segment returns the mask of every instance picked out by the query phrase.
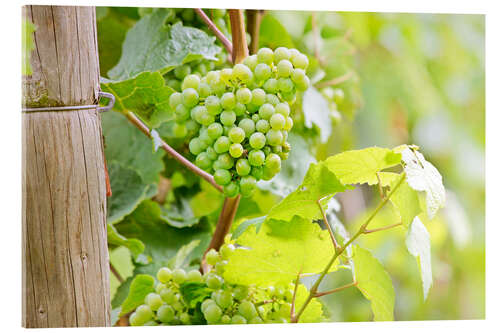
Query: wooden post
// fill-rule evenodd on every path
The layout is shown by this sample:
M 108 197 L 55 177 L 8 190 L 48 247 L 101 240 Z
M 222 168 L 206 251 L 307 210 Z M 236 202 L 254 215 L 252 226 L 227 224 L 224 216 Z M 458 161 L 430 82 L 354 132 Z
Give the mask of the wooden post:
M 103 148 L 100 117 L 96 108 L 86 110 L 29 112 L 23 114 L 23 167 L 22 171 L 23 239 L 23 327 L 55 327 L 110 326 L 109 265 L 106 228 L 106 193 Z M 94 7 L 46 6 L 29 6 L 23 8 L 23 14 L 35 24 L 37 28 L 34 34 L 35 50 L 31 53 L 32 76 L 23 77 L 23 106 L 28 108 L 52 106 L 96 105 L 99 89 L 99 71 L 95 11 Z

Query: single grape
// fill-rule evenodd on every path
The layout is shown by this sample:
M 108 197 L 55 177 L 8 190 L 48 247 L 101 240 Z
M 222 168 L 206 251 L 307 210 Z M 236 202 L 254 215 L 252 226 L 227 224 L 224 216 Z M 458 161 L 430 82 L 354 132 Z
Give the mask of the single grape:
M 190 115 L 190 110 L 182 104 L 178 104 L 175 110 L 176 121 L 179 122 L 183 122 L 189 119 Z
M 266 136 L 263 134 L 259 132 L 256 132 L 251 135 L 249 139 L 250 146 L 255 149 L 260 149 L 264 147 L 266 143 Z
M 255 125 L 260 119 L 260 117 L 258 113 L 254 113 L 251 118 Z
M 260 324 L 264 323 L 262 319 L 258 316 L 255 316 L 257 317 L 253 317 L 250 321 L 247 322 L 250 324 Z
M 268 48 L 262 48 L 258 50 L 257 55 L 257 59 L 259 63 L 264 63 L 269 65 L 272 64 L 274 56 L 274 54 L 272 50 Z
M 275 106 L 275 112 L 280 114 L 284 116 L 285 117 L 289 116 L 290 112 L 290 108 L 288 104 L 286 103 L 280 103 Z
M 172 278 L 172 273 L 170 269 L 166 267 L 163 267 L 159 269 L 156 276 L 158 280 L 162 283 L 166 283 L 170 281 Z
M 246 324 L 247 322 L 245 318 L 243 316 L 236 314 L 231 319 L 231 324 Z
M 264 81 L 270 78 L 271 74 L 271 69 L 267 64 L 263 63 L 259 63 L 256 67 L 254 71 L 255 74 L 255 78 L 260 81 Z
M 201 273 L 197 270 L 190 270 L 187 274 L 186 276 L 187 282 L 196 282 L 200 283 L 204 281 L 203 280 Z
M 212 93 L 212 90 L 209 84 L 204 82 L 201 82 L 198 87 L 199 95 L 200 98 L 205 98 L 209 97 Z
M 256 179 L 252 176 L 246 176 L 241 178 L 240 183 L 240 191 L 243 196 L 249 196 L 252 194 L 256 187 Z
M 233 298 L 232 293 L 228 290 L 224 290 L 226 291 L 221 291 L 218 295 L 216 302 L 222 309 L 225 309 L 229 307 L 233 304 Z
M 231 143 L 228 137 L 226 136 L 220 136 L 216 141 L 214 144 L 214 148 L 217 153 L 220 154 L 221 154 L 228 151 Z
M 278 81 L 278 88 L 281 92 L 285 93 L 289 93 L 293 91 L 294 87 L 294 85 L 293 81 L 289 78 L 279 78 Z
M 232 157 L 231 157 L 229 153 L 223 153 L 218 156 L 217 160 L 221 168 L 224 169 L 228 170 L 232 168 L 234 165 L 234 161 Z
M 247 110 L 245 105 L 239 102 L 237 102 L 233 111 L 234 111 L 237 117 L 242 116 L 245 114 L 246 110 Z
M 276 145 L 278 146 L 273 146 L 271 149 L 272 152 L 277 154 L 282 152 L 282 146 L 280 145 Z
M 274 54 L 274 59 L 275 63 L 279 63 L 282 60 L 289 60 L 291 57 L 291 51 L 284 47 L 279 47 L 275 49 Z
M 272 171 L 280 170 L 281 166 L 281 160 L 279 156 L 277 154 L 271 153 L 266 157 L 265 164 L 265 168 L 267 168 Z
M 297 68 L 298 69 L 294 69 L 292 73 L 291 78 L 293 82 L 299 90 L 303 91 L 307 89 L 309 85 L 309 80 L 303 69 Z
M 213 266 L 214 265 L 221 260 L 220 259 L 218 252 L 214 249 L 210 249 L 205 256 L 205 258 L 208 264 Z M 229 183 L 230 179 L 230 175 L 228 171 L 227 170 L 223 170 L 225 173 L 226 171 L 229 176 L 229 179 L 227 183 Z M 226 184 L 221 184 L 217 183 L 220 185 L 224 185 Z M 215 179 L 215 174 L 214 177 Z
M 190 108 L 194 106 L 198 103 L 199 99 L 199 97 L 198 93 L 195 89 L 191 88 L 188 88 L 182 91 L 182 101 L 185 106 Z
M 274 106 L 275 106 L 280 103 L 279 97 L 274 94 L 267 94 L 266 97 L 266 103 L 268 103 Z
M 238 175 L 243 176 L 250 174 L 251 168 L 250 164 L 248 160 L 244 158 L 240 158 L 236 163 L 236 170 L 238 174 Z
M 277 93 L 278 91 L 278 83 L 277 79 L 273 78 L 270 78 L 264 83 L 263 88 L 266 92 L 273 94 Z
M 206 152 L 208 158 L 213 161 L 217 159 L 218 155 L 215 151 L 213 147 L 207 147 Z
M 243 104 L 249 104 L 252 98 L 252 93 L 250 89 L 246 88 L 239 88 L 236 93 L 236 97 L 237 101 Z
M 168 304 L 172 304 L 177 301 L 177 296 L 178 294 L 174 293 L 176 292 L 168 287 L 160 291 L 160 296 L 164 302 L 165 301 Z
M 212 289 L 218 289 L 222 287 L 223 282 L 221 278 L 217 275 L 210 273 L 206 276 L 205 280 L 208 287 Z
M 141 326 L 146 322 L 143 322 L 137 314 L 138 313 L 133 312 L 130 316 L 129 318 L 129 322 L 131 326 Z
M 233 157 L 236 158 L 238 158 L 243 154 L 244 150 L 243 146 L 239 143 L 234 143 L 230 146 L 229 150 L 229 154 Z
M 176 107 L 182 103 L 182 94 L 178 92 L 175 92 L 171 94 L 169 98 L 169 105 L 171 109 L 175 109 Z
M 239 187 L 237 183 L 233 182 L 231 182 L 223 187 L 223 191 L 225 196 L 228 197 L 235 197 L 239 192 Z
M 221 323 L 223 324 L 227 324 L 231 323 L 231 317 L 228 315 L 226 314 L 222 316 L 221 319 Z
M 231 243 L 227 244 L 223 244 L 220 249 L 221 258 L 227 260 L 232 253 L 234 252 L 235 248 L 236 247 L 232 244 Z
M 255 131 L 255 124 L 251 119 L 245 118 L 239 122 L 238 127 L 242 129 L 245 133 L 245 137 L 250 137 Z
M 241 81 L 242 83 L 246 83 L 250 81 L 251 80 L 253 75 L 252 71 L 249 67 L 244 64 L 236 64 L 233 68 L 233 73 L 232 71 L 233 79 Z
M 227 170 L 223 169 L 219 169 L 215 171 L 214 176 L 214 181 L 219 185 L 223 186 L 229 184 L 231 180 L 231 173 Z
M 269 122 L 267 120 L 261 119 L 259 120 L 258 120 L 255 126 L 255 127 L 257 131 L 265 134 L 270 128 Z
M 249 69 L 253 71 L 257 65 L 258 63 L 257 55 L 250 55 L 244 59 L 243 64 L 245 64 Z
M 232 69 L 230 68 L 225 68 L 221 70 L 220 73 L 221 80 L 225 82 L 226 84 L 230 85 L 230 81 L 232 77 Z
M 251 171 L 251 175 L 257 180 L 261 179 L 263 174 L 263 169 L 264 168 L 260 167 L 253 166 Z M 264 157 L 262 160 L 264 161 Z M 262 163 L 264 163 L 263 161 Z
M 252 97 L 251 104 L 258 106 L 260 106 L 265 103 L 266 95 L 265 91 L 263 89 L 257 88 L 252 90 Z
M 208 84 L 211 85 L 211 86 L 220 82 L 220 72 L 218 71 L 211 71 L 207 73 L 206 78 Z
M 309 61 L 306 55 L 299 53 L 300 54 L 293 55 L 291 59 L 291 61 L 294 67 L 296 68 L 300 68 L 305 70 L 308 67 Z
M 220 116 L 220 121 L 223 125 L 228 126 L 229 126 L 233 125 L 236 120 L 236 115 L 234 111 L 229 111 L 225 110 L 227 111 L 223 111 Z
M 275 110 L 275 109 L 272 104 L 266 103 L 259 108 L 259 117 L 266 120 L 270 119 L 273 114 L 274 114 Z
M 214 268 L 215 268 L 215 272 L 221 276 L 222 276 L 225 270 L 225 266 L 227 265 L 228 261 L 226 260 L 222 260 L 216 264 Z
M 244 139 L 246 134 L 244 130 L 242 128 L 238 127 L 232 127 L 228 134 L 230 140 L 234 143 L 241 143 Z
M 239 314 L 240 314 L 248 320 L 252 319 L 253 317 L 258 316 L 257 312 L 255 308 L 254 304 L 249 301 L 243 300 L 238 307 L 238 310 Z
M 209 298 L 208 298 L 204 300 L 201 305 L 201 311 L 204 312 L 205 312 L 208 307 L 212 305 L 216 304 L 215 301 Z
M 172 307 L 178 312 L 182 311 L 184 307 L 183 303 L 179 302 L 181 301 L 177 301 L 172 304 Z
M 288 60 L 284 59 L 280 61 L 277 66 L 277 73 L 279 77 L 281 77 L 285 78 L 290 76 L 293 70 L 294 69 L 292 63 Z
M 138 320 L 144 323 L 151 319 L 153 315 L 153 313 L 151 309 L 148 305 L 144 304 L 142 304 L 136 308 L 135 312 L 137 316 Z
M 201 112 L 199 112 L 199 123 L 204 126 L 208 127 L 210 124 L 214 123 L 215 119 L 214 116 L 210 115 L 204 106 L 199 106 L 201 107 L 203 111 Z
M 269 145 L 274 146 L 279 145 L 281 144 L 283 140 L 283 136 L 280 130 L 270 129 L 266 134 L 266 141 Z
M 227 92 L 223 94 L 220 100 L 221 106 L 226 110 L 232 110 L 235 106 L 236 102 L 236 98 L 234 94 L 231 92 Z
M 275 130 L 282 130 L 285 126 L 286 121 L 285 117 L 282 114 L 276 113 L 272 115 L 269 122 L 272 129 Z
M 175 77 L 181 80 L 192 72 L 190 66 L 186 65 L 182 65 L 180 66 L 179 66 L 174 69 L 174 73 Z
M 178 284 L 185 282 L 186 278 L 186 273 L 183 269 L 177 268 L 172 271 L 172 277 L 174 282 Z
M 223 128 L 221 124 L 220 123 L 216 123 L 214 122 L 207 127 L 207 134 L 211 139 L 215 140 L 219 138 L 223 133 Z
M 185 325 L 190 323 L 190 317 L 188 313 L 184 312 L 180 314 L 179 318 L 182 323 L 185 324 Z
M 260 166 L 264 163 L 265 159 L 265 155 L 263 151 L 261 150 L 251 150 L 248 156 L 248 160 L 251 166 Z
M 293 119 L 290 117 L 286 117 L 285 121 L 285 125 L 284 127 L 285 131 L 290 131 L 293 126 Z
M 174 123 L 173 128 L 172 126 L 173 135 L 178 138 L 180 138 L 185 137 L 188 133 L 186 126 L 183 124 L 178 123 Z
M 239 301 L 243 300 L 243 299 L 247 298 L 249 292 L 248 287 L 240 285 L 237 285 L 233 290 L 233 294 L 235 299 Z
M 158 295 L 161 291 L 162 290 L 166 288 L 166 285 L 160 282 L 161 283 L 158 283 L 156 284 L 155 289 L 156 293 L 158 293 Z
M 150 293 L 146 296 L 145 300 L 145 304 L 147 305 L 154 311 L 158 310 L 158 309 L 163 303 L 163 301 L 159 294 L 155 293 Z
M 199 75 L 191 74 L 185 77 L 182 83 L 181 89 L 184 91 L 185 90 L 188 88 L 192 88 L 197 90 L 199 86 L 200 82 L 200 78 L 197 76 Z

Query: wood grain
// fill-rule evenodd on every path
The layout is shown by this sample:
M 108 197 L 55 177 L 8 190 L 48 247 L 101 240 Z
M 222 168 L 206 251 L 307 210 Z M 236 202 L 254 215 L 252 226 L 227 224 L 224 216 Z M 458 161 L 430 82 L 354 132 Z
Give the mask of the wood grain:
M 100 115 L 96 109 L 64 112 L 36 112 L 23 114 L 23 169 L 22 173 L 23 233 L 23 327 L 59 327 L 110 326 L 109 271 L 106 226 L 106 193 L 103 148 Z M 35 49 L 30 57 L 34 75 L 23 77 L 23 104 L 28 107 L 63 105 L 84 105 L 96 103 L 99 89 L 99 74 L 95 14 L 95 7 L 46 6 L 30 6 L 23 8 L 24 13 L 37 27 L 34 37 Z

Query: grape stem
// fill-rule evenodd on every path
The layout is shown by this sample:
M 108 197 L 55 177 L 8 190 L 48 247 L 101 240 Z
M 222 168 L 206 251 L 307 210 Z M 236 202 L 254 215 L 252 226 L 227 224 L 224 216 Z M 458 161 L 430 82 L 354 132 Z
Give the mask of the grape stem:
M 318 288 L 320 284 L 330 269 L 333 264 L 336 260 L 346 249 L 350 245 L 361 235 L 365 233 L 369 224 L 377 214 L 385 205 L 389 201 L 390 197 L 394 194 L 405 179 L 406 174 L 402 171 L 400 180 L 398 182 L 390 192 L 378 205 L 372 213 L 367 219 L 360 227 L 356 234 L 345 243 L 333 256 L 311 288 L 308 296 L 304 303 L 295 317 L 292 318 L 292 323 L 297 323 L 300 317 L 308 305 L 317 293 Z
M 372 233 L 380 231 L 387 230 L 392 228 L 397 227 L 402 225 L 402 222 L 400 222 L 387 226 L 373 229 L 367 230 L 369 229 L 365 229 L 363 233 L 366 234 Z
M 229 9 L 229 15 L 230 19 L 232 36 L 233 44 L 232 55 L 233 63 L 236 64 L 241 63 L 248 55 L 248 49 L 247 45 L 245 25 L 244 21 L 243 10 L 239 9 Z
M 194 8 L 194 10 L 199 16 L 207 25 L 208 27 L 221 42 L 228 53 L 228 54 L 232 54 L 232 49 L 233 47 L 231 42 L 218 28 L 213 22 L 205 13 L 201 8 Z
M 337 85 L 346 81 L 353 77 L 354 73 L 352 70 L 341 76 L 337 77 L 327 81 L 317 83 L 315 87 L 319 89 L 330 86 Z
M 110 270 L 115 277 L 116 277 L 120 284 L 122 284 L 124 281 L 123 277 L 120 274 L 112 264 L 111 262 L 109 263 L 110 269 Z
M 353 281 L 353 282 L 343 286 L 327 291 L 323 292 L 316 292 L 314 295 L 314 297 L 319 297 L 335 293 L 343 290 L 357 285 L 357 281 Z
M 250 42 L 249 51 L 250 54 L 256 54 L 259 48 L 259 37 L 260 27 L 263 15 L 265 11 L 263 10 L 250 10 L 246 9 L 247 25 L 247 29 L 249 33 L 251 38 Z
M 301 273 L 299 270 L 299 274 L 298 272 L 297 277 L 295 283 L 294 290 L 292 298 L 290 315 L 291 319 L 291 322 L 294 322 L 296 316 L 295 314 L 296 298 L 298 287 L 300 280 Z M 298 317 L 297 320 L 298 322 Z
M 322 214 L 324 222 L 328 230 L 334 246 L 335 253 L 338 252 L 338 251 L 340 248 L 337 241 L 336 240 L 334 233 L 329 223 L 324 209 L 323 208 L 319 199 L 317 202 L 319 208 Z
M 217 184 L 214 180 L 213 176 L 199 168 L 188 160 L 165 142 L 162 140 L 160 140 L 160 147 L 168 153 L 172 157 L 191 171 L 204 179 L 221 192 L 223 191 L 222 187 Z M 129 111 L 126 114 L 127 119 L 149 138 L 152 138 L 150 130 L 134 113 Z

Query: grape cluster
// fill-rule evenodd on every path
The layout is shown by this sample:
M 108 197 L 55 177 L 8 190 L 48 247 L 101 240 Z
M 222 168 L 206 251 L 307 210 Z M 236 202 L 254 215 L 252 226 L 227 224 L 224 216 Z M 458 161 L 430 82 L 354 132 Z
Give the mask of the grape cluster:
M 339 121 L 341 117 L 341 116 L 338 109 L 338 105 L 342 103 L 344 99 L 344 92 L 343 90 L 339 88 L 325 87 L 320 90 L 320 92 L 325 98 L 328 102 L 331 115 L 332 119 L 335 121 Z
M 224 269 L 227 264 L 229 257 L 235 248 L 233 244 L 224 244 L 218 252 L 212 249 L 206 254 L 206 262 L 214 268 L 203 276 L 197 269 L 186 272 L 182 269 L 171 269 L 164 267 L 159 270 L 156 277 L 158 281 L 155 287 L 156 291 L 146 296 L 143 304 L 136 308 L 129 318 L 130 325 L 135 326 L 168 325 L 175 325 L 192 324 L 198 311 L 202 313 L 203 319 L 209 324 L 233 324 L 284 323 L 290 322 L 291 310 L 291 305 L 294 289 L 294 283 L 285 286 L 267 287 L 244 286 L 226 283 L 223 277 Z M 180 290 L 183 285 L 190 283 L 202 284 L 212 292 L 194 306 L 190 307 L 184 299 Z
M 287 159 L 291 147 L 287 141 L 288 133 L 293 125 L 289 104 L 295 100 L 297 91 L 305 91 L 310 83 L 305 71 L 308 65 L 308 58 L 295 49 L 280 47 L 273 52 L 270 48 L 261 48 L 257 54 L 247 57 L 242 63 L 230 68 L 208 72 L 206 76 L 201 77 L 195 74 L 186 75 L 181 86 L 182 92 L 172 93 L 168 103 L 175 113 L 175 124 L 173 130 L 176 136 L 190 138 L 189 151 L 196 156 L 195 165 L 212 174 L 216 183 L 223 186 L 225 195 L 231 198 L 241 193 L 244 197 L 251 195 L 259 179 L 269 180 L 281 170 L 281 161 Z

